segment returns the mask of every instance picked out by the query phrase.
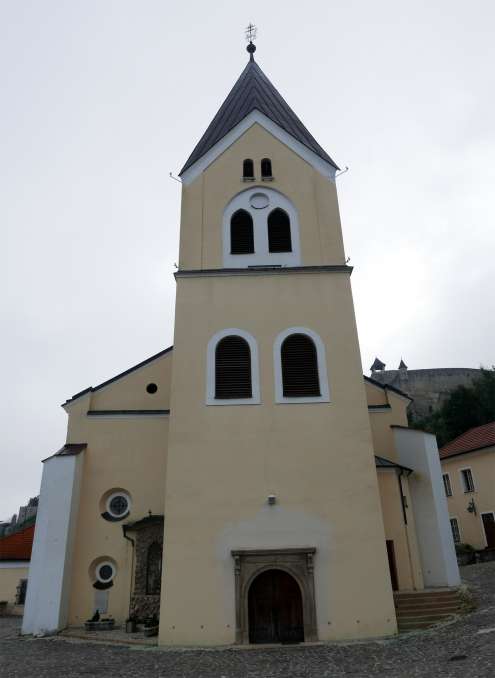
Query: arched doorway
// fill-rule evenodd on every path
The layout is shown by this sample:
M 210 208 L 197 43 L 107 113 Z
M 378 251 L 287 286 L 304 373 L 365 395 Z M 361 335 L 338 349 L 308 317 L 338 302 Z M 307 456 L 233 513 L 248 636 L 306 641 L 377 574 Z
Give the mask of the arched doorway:
M 249 588 L 248 597 L 249 643 L 296 643 L 304 641 L 303 605 L 301 591 L 298 583 L 292 576 L 283 570 L 271 569 L 263 572 L 256 577 Z

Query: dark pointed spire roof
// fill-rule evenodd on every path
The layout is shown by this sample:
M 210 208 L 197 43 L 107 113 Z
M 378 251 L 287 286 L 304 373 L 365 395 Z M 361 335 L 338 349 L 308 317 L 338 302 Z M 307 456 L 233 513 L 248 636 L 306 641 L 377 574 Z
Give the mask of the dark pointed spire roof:
M 401 359 L 398 369 L 403 369 L 407 370 L 408 368 L 406 364 L 405 363 L 402 358 Z
M 376 357 L 371 367 L 371 371 L 383 371 L 387 365 L 384 363 Z
M 180 173 L 184 172 L 196 162 L 230 131 L 250 113 L 254 110 L 260 111 L 297 140 L 335 168 L 340 169 L 314 138 L 295 114 L 269 80 L 255 61 L 251 52 L 249 61 L 232 89 L 186 162 Z

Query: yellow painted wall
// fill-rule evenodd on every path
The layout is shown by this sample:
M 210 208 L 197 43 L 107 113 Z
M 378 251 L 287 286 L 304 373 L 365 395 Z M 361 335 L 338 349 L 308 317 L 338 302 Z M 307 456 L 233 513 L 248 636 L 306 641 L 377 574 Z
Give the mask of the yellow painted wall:
M 29 563 L 26 563 L 26 567 L 0 567 L 0 601 L 7 601 L 9 604 L 9 611 L 11 612 L 14 605 L 17 591 L 17 587 L 21 579 L 28 579 Z
M 180 269 L 222 268 L 222 218 L 224 209 L 230 200 L 241 191 L 258 186 L 280 191 L 294 203 L 299 215 L 302 263 L 306 265 L 343 264 L 345 260 L 336 189 L 335 185 L 275 138 L 259 125 L 255 124 L 234 144 L 229 148 L 191 184 L 183 187 L 179 265 Z M 270 182 L 242 182 L 242 163 L 245 158 L 253 158 L 258 179 L 260 162 L 263 157 L 271 157 L 274 179 Z
M 385 530 L 385 536 L 387 540 L 393 540 L 396 562 L 399 590 L 412 590 L 424 588 L 421 564 L 415 530 L 411 498 L 409 492 L 407 476 L 403 475 L 401 479 L 403 493 L 406 499 L 406 514 L 407 524 L 405 523 L 401 501 L 399 481 L 396 471 L 379 469 L 378 474 L 381 501 Z
M 217 644 L 233 642 L 235 632 L 232 549 L 245 547 L 249 531 L 257 532 L 258 547 L 276 543 L 296 524 L 301 525 L 297 546 L 319 538 L 322 547 L 316 556 L 318 633 L 321 639 L 370 636 L 395 632 L 395 618 L 386 561 L 385 542 L 368 416 L 348 274 L 329 274 L 185 278 L 178 279 L 169 450 L 167 467 L 165 549 L 160 642 L 174 644 Z M 262 405 L 247 406 L 205 406 L 206 348 L 211 335 L 226 327 L 240 327 L 255 336 L 259 345 Z M 274 403 L 273 342 L 279 331 L 294 325 L 307 327 L 319 334 L 326 348 L 331 402 L 300 405 Z M 264 514 L 265 498 L 272 492 L 280 498 L 276 514 Z M 279 521 L 273 540 L 264 533 L 273 519 Z M 367 553 L 367 577 L 362 577 L 362 553 Z
M 461 541 L 481 550 L 486 547 L 486 540 L 481 517 L 482 512 L 495 512 L 495 446 L 481 451 L 464 454 L 441 461 L 442 473 L 449 473 L 453 496 L 447 499 L 449 517 L 457 517 L 460 530 Z M 462 468 L 471 468 L 476 492 L 470 493 L 464 493 L 460 473 Z M 467 506 L 473 498 L 478 511 L 476 515 L 467 511 Z
M 84 453 L 83 475 L 71 585 L 69 625 L 80 625 L 92 614 L 95 590 L 89 572 L 90 564 L 97 558 L 108 556 L 117 562 L 117 575 L 109 594 L 109 613 L 119 622 L 124 621 L 129 612 L 132 564 L 132 546 L 122 535 L 122 522 L 131 522 L 147 516 L 149 511 L 155 514 L 163 514 L 163 505 L 168 429 L 168 415 L 164 417 L 135 416 L 111 418 L 87 417 L 86 412 L 91 409 L 169 409 L 169 380 L 171 351 L 144 368 L 128 375 L 106 387 L 104 391 L 81 397 L 69 406 L 68 442 L 86 442 L 88 446 Z M 124 521 L 110 522 L 101 517 L 101 497 L 112 488 L 124 489 L 130 494 L 132 502 L 131 513 Z M 148 396 L 144 387 L 152 381 L 160 387 L 155 396 Z
M 387 389 L 384 393 L 390 408 L 384 411 L 377 411 L 369 410 L 373 442 L 373 446 L 376 454 L 397 463 L 398 459 L 393 436 L 391 425 L 395 425 L 408 426 L 407 413 L 408 400 Z M 382 404 L 378 388 L 365 382 L 368 404 Z

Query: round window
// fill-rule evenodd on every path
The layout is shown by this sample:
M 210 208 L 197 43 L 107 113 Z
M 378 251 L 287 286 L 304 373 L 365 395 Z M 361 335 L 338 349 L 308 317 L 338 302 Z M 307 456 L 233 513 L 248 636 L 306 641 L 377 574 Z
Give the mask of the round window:
M 158 388 L 157 384 L 153 383 L 149 383 L 146 387 L 146 389 L 147 393 L 152 394 L 156 393 L 158 389 Z
M 107 501 L 107 508 L 108 512 L 112 517 L 117 518 L 122 518 L 129 512 L 130 508 L 130 499 L 126 494 L 122 493 L 115 493 L 110 496 Z
M 106 562 L 100 563 L 96 566 L 96 578 L 103 584 L 108 584 L 115 576 L 115 565 L 108 561 L 104 561 Z

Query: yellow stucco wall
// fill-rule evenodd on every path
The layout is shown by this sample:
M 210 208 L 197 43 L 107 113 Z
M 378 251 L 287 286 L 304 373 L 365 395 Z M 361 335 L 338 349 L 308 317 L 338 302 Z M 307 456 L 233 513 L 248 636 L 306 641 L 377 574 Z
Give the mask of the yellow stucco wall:
M 479 549 L 485 548 L 487 544 L 483 527 L 481 514 L 485 512 L 495 512 L 495 446 L 483 450 L 460 455 L 441 461 L 442 473 L 449 473 L 453 496 L 447 498 L 449 516 L 457 518 L 460 530 L 461 541 Z M 474 493 L 465 493 L 461 481 L 460 471 L 465 468 L 471 468 L 475 489 Z M 467 506 L 473 498 L 476 506 L 476 515 L 467 511 Z
M 378 477 L 381 503 L 384 522 L 386 539 L 394 541 L 394 546 L 399 590 L 411 590 L 420 589 L 424 586 L 420 559 L 414 524 L 414 517 L 412 509 L 412 502 L 409 492 L 407 475 L 401 476 L 402 489 L 406 502 L 405 510 L 407 523 L 405 523 L 403 509 L 401 504 L 399 480 L 396 470 L 378 469 Z
M 387 568 L 385 541 L 348 274 L 305 274 L 222 278 L 192 278 L 178 279 L 166 502 L 166 536 L 160 642 L 168 643 L 232 643 L 235 632 L 232 549 L 246 547 L 246 532 L 258 529 L 258 547 L 284 539 L 284 532 L 296 523 L 302 525 L 298 545 L 313 540 L 312 533 L 322 531 L 318 565 L 317 601 L 320 638 L 357 637 L 395 632 L 395 618 Z M 251 333 L 258 341 L 262 405 L 242 406 L 205 406 L 206 345 L 213 334 L 224 327 L 238 327 Z M 326 346 L 331 402 L 300 405 L 274 403 L 273 341 L 280 331 L 295 324 L 317 332 Z M 263 534 L 264 506 L 270 492 L 280 497 L 277 516 L 281 523 L 273 541 Z M 362 577 L 362 554 L 367 553 L 367 578 Z
M 148 365 L 114 382 L 100 392 L 81 397 L 69 407 L 68 442 L 86 442 L 88 446 L 84 452 L 82 485 L 72 572 L 69 615 L 69 625 L 80 625 L 92 614 L 95 590 L 88 570 L 95 559 L 108 556 L 117 563 L 117 573 L 113 586 L 109 591 L 109 613 L 119 622 L 124 621 L 129 612 L 129 596 L 131 587 L 132 555 L 131 543 L 123 538 L 122 523 L 135 521 L 147 516 L 149 511 L 155 514 L 163 514 L 163 505 L 168 428 L 168 416 L 87 417 L 87 410 L 140 409 L 169 409 L 169 379 L 171 356 L 170 352 Z M 131 495 L 131 514 L 124 521 L 110 522 L 101 517 L 101 497 L 113 488 L 124 489 Z M 154 397 L 147 394 L 145 388 L 152 381 L 160 387 Z
M 0 601 L 7 601 L 9 604 L 9 611 L 11 611 L 15 601 L 17 591 L 17 587 L 21 579 L 28 579 L 29 563 L 21 567 L 4 567 L 4 563 L 0 563 Z
M 365 382 L 368 405 L 377 405 L 388 404 L 390 408 L 378 411 L 370 408 L 370 418 L 373 443 L 375 454 L 386 458 L 394 462 L 398 461 L 391 425 L 408 426 L 407 413 L 408 400 L 388 389 L 380 394 L 380 388 Z
M 306 265 L 343 264 L 345 260 L 336 189 L 335 184 L 324 177 L 305 161 L 256 123 L 235 143 L 229 148 L 192 183 L 183 187 L 179 265 L 180 269 L 222 268 L 222 215 L 227 204 L 236 194 L 256 186 L 280 191 L 294 203 L 299 215 L 302 263 Z M 258 179 L 260 160 L 270 156 L 275 180 L 270 182 L 242 182 L 242 162 L 244 158 L 253 158 Z

